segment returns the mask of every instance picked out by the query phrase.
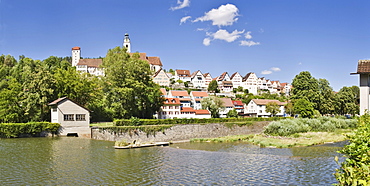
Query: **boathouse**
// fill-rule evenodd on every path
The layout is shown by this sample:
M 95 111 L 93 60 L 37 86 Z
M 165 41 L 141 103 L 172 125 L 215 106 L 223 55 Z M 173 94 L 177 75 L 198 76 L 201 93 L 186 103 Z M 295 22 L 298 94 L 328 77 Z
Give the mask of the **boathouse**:
M 67 136 L 86 137 L 91 138 L 90 119 L 90 111 L 86 108 L 66 97 L 62 97 L 48 104 L 51 108 L 51 122 L 56 123 L 60 123 L 61 127 L 59 134 L 62 136 Z
M 362 115 L 366 113 L 364 112 L 370 111 L 370 98 L 369 100 L 370 94 L 370 60 L 360 60 L 358 61 L 357 72 L 355 73 L 351 73 L 351 75 L 358 74 L 360 75 L 359 80 L 360 98 L 360 115 Z

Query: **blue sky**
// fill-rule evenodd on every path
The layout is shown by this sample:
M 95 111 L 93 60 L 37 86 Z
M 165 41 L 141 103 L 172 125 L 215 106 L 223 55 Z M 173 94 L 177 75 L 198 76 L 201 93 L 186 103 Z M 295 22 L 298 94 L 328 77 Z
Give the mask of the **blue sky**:
M 370 1 L 360 0 L 353 1 L 329 0 L 237 0 L 231 1 L 215 0 L 64 0 L 0 0 L 0 54 L 9 54 L 18 58 L 19 55 L 42 60 L 50 56 L 71 56 L 71 47 L 80 46 L 82 57 L 94 57 L 105 56 L 108 49 L 122 45 L 124 34 L 129 32 L 133 51 L 144 52 L 149 56 L 156 56 L 160 57 L 165 69 L 187 69 L 191 71 L 200 70 L 204 73 L 208 72 L 215 77 L 226 71 L 230 74 L 238 72 L 244 75 L 249 72 L 255 72 L 257 76 L 282 82 L 291 82 L 295 75 L 302 71 L 309 71 L 316 78 L 326 78 L 336 91 L 345 86 L 358 85 L 358 77 L 348 75 L 352 72 L 356 72 L 357 61 L 361 59 L 370 59 Z

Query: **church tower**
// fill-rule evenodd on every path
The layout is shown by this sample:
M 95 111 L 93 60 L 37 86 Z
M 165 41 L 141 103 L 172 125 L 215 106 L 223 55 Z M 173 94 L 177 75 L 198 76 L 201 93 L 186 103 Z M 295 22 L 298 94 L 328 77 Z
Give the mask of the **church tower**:
M 77 66 L 78 63 L 80 59 L 81 55 L 80 51 L 80 47 L 73 47 L 72 50 L 72 66 Z
M 131 47 L 129 35 L 130 34 L 126 33 L 124 38 L 123 47 L 127 48 L 127 52 L 130 53 L 131 53 Z

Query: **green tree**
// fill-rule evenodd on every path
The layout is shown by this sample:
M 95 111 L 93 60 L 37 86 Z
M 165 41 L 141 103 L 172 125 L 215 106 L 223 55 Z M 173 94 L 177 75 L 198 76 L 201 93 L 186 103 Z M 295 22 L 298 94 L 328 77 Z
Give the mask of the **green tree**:
M 125 118 L 127 119 L 132 117 L 145 118 L 152 118 L 154 113 L 158 111 L 163 104 L 163 99 L 161 96 L 160 87 L 151 80 L 151 71 L 148 62 L 139 59 L 139 54 L 135 54 L 131 57 L 126 51 L 126 48 L 117 47 L 108 50 L 107 54 L 103 61 L 103 66 L 105 69 L 105 77 L 108 86 L 105 89 L 107 100 L 106 98 L 108 108 L 112 111 L 114 118 Z
M 357 104 L 357 97 L 356 92 L 353 91 L 353 88 L 349 87 L 342 87 L 338 93 L 334 96 L 336 97 L 335 102 L 336 113 L 342 115 L 346 114 L 350 114 L 354 115 L 359 113 L 359 108 Z
M 330 83 L 325 79 L 319 79 L 318 82 L 318 88 L 319 94 L 317 102 L 317 107 L 316 109 L 322 114 L 334 114 L 334 100 L 335 98 L 333 89 L 330 87 Z
M 314 109 L 311 102 L 310 102 L 306 99 L 302 98 L 295 101 L 294 104 L 293 109 L 295 114 L 299 114 L 301 116 L 299 117 L 308 118 L 312 118 L 314 115 Z
M 224 103 L 220 98 L 213 96 L 209 96 L 211 97 L 204 98 L 201 102 L 202 108 L 205 109 L 209 110 L 211 113 L 212 118 L 219 118 L 220 116 L 219 112 L 225 109 Z
M 272 116 L 274 116 L 278 113 L 280 112 L 280 106 L 275 102 L 270 102 L 266 104 L 266 111 L 267 113 L 271 113 Z
M 0 122 L 10 123 L 23 122 L 25 121 L 23 116 L 21 104 L 20 98 L 21 99 L 20 95 L 22 91 L 22 88 L 19 82 L 13 77 L 8 76 L 0 81 Z
M 227 118 L 237 118 L 238 117 L 238 113 L 234 108 L 233 110 L 229 110 L 227 114 Z
M 310 72 L 306 71 L 303 71 L 296 75 L 292 82 L 292 87 L 293 85 L 291 100 L 296 100 L 305 98 L 310 102 L 311 102 L 314 109 L 318 109 L 319 104 L 319 95 L 318 82 L 315 78 L 311 76 Z
M 215 93 L 219 93 L 220 92 L 218 88 L 218 84 L 216 80 L 212 80 L 209 84 L 208 87 L 208 91 L 215 94 Z

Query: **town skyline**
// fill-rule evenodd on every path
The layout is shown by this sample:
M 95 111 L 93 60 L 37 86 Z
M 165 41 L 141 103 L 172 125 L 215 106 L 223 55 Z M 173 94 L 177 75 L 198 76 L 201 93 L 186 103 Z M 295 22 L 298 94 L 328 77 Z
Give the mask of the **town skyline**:
M 2 0 L 0 4 L 0 50 L 2 54 L 11 55 L 18 59 L 19 55 L 42 60 L 52 56 L 62 57 L 71 55 L 71 48 L 77 46 L 81 47 L 81 56 L 85 58 L 104 57 L 108 49 L 122 45 L 124 34 L 129 32 L 132 44 L 132 52 L 140 52 L 160 57 L 165 69 L 186 69 L 192 72 L 199 70 L 203 73 L 211 73 L 213 78 L 225 72 L 231 73 L 238 72 L 242 75 L 252 72 L 271 81 L 290 82 L 300 71 L 309 71 L 313 77 L 327 79 L 336 92 L 344 86 L 358 85 L 358 76 L 350 76 L 350 72 L 355 72 L 358 60 L 370 58 L 369 35 L 366 31 L 370 26 L 367 22 L 366 8 L 370 3 L 365 1 L 347 2 L 322 1 L 298 2 L 291 1 L 277 2 L 272 1 L 256 2 L 191 0 L 151 1 L 140 1 L 130 2 L 112 1 L 108 3 L 104 1 L 52 2 L 38 0 L 30 2 L 10 1 Z

